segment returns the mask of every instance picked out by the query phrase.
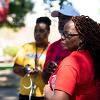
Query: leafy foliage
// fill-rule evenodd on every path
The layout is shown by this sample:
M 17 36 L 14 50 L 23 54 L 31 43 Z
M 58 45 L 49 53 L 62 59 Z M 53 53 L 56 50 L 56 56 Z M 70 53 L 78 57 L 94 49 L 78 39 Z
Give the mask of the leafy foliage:
M 9 55 L 10 56 L 15 57 L 17 53 L 19 48 L 15 46 L 9 46 L 5 47 L 3 51 L 5 55 Z
M 10 2 L 9 14 L 7 15 L 11 18 L 9 19 L 12 19 L 12 21 L 7 20 L 6 25 L 10 27 L 20 27 L 24 26 L 24 16 L 25 16 L 27 12 L 32 11 L 32 9 L 34 6 L 34 4 L 30 1 L 32 0 L 12 0 L 14 1 Z

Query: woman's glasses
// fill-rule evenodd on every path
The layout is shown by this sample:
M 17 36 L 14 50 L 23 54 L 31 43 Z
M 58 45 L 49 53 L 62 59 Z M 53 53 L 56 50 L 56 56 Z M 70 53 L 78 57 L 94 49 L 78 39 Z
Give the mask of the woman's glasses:
M 70 32 L 63 32 L 62 36 L 65 38 L 71 39 L 69 38 L 72 38 L 74 36 L 79 36 L 79 34 L 73 34 Z

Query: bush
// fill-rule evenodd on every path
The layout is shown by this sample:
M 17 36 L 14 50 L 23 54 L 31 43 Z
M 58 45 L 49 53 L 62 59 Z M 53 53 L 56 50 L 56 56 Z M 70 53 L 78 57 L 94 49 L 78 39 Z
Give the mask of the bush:
M 3 49 L 4 55 L 8 55 L 14 57 L 15 57 L 17 53 L 19 48 L 15 46 L 8 46 Z

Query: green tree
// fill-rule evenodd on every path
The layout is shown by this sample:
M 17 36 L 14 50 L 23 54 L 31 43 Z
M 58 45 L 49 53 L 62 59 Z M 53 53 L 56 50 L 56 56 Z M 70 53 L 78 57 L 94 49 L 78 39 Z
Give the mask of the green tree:
M 7 20 L 6 24 L 11 27 L 19 27 L 24 26 L 24 16 L 25 16 L 27 12 L 32 11 L 32 10 L 34 6 L 34 4 L 30 1 L 32 0 L 12 0 L 10 3 L 9 13 L 8 16 L 13 20 L 11 21 Z

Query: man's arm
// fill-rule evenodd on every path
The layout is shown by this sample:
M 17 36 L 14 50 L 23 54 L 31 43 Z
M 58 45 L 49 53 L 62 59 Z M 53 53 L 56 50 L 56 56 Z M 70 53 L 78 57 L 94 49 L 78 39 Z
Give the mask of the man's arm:
M 48 73 L 47 64 L 51 61 L 52 57 L 51 59 L 51 54 L 52 44 L 51 44 L 48 49 L 46 55 L 45 64 L 44 62 L 44 67 L 42 75 L 43 80 L 45 83 L 46 85 L 48 82 L 49 78 L 51 75 L 51 73 L 49 71 Z
M 55 71 L 57 67 L 57 65 L 54 61 L 50 61 L 52 62 L 49 62 L 43 72 L 43 78 L 45 83 L 47 84 L 50 77 Z

